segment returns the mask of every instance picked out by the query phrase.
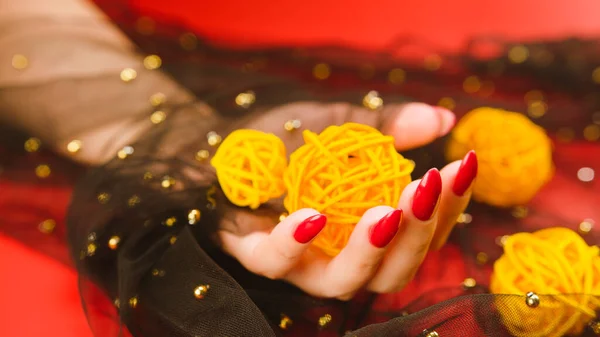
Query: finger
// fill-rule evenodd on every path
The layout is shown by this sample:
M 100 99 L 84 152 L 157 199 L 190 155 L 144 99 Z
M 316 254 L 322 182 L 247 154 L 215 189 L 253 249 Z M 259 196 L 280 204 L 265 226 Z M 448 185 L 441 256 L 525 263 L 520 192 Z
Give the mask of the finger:
M 436 227 L 439 199 L 442 189 L 442 180 L 438 170 L 432 169 L 425 174 L 422 179 L 411 182 L 404 190 L 400 199 L 398 208 L 404 211 L 402 230 L 390 245 L 388 252 L 384 258 L 379 269 L 367 286 L 369 290 L 381 293 L 393 292 L 399 290 L 411 280 L 424 258 L 428 250 Z
M 303 268 L 295 269 L 291 271 L 286 279 L 317 296 L 346 300 L 351 298 L 355 292 L 362 288 L 377 270 L 388 246 L 398 231 L 402 218 L 402 211 L 388 206 L 379 206 L 370 209 L 365 213 L 354 229 L 347 244 L 341 252 L 327 263 L 309 263 Z
M 432 142 L 438 138 L 444 136 L 451 130 L 455 123 L 455 115 L 449 110 L 439 107 L 435 107 L 422 103 L 409 103 L 402 106 L 390 106 L 386 108 L 392 111 L 386 113 L 391 114 L 381 127 L 383 132 L 394 137 L 396 148 L 400 151 L 419 147 Z
M 458 217 L 465 209 L 470 201 L 472 184 L 477 175 L 478 163 L 476 155 L 474 151 L 470 151 L 462 160 L 454 162 L 448 165 L 441 170 L 443 185 L 439 215 L 435 234 L 430 248 L 434 250 L 440 249 L 446 242 L 455 224 Z
M 247 269 L 257 274 L 274 279 L 283 278 L 298 262 L 310 243 L 326 225 L 326 217 L 311 209 L 302 209 L 291 214 L 278 224 L 270 233 L 261 231 L 242 236 L 238 236 L 232 233 L 224 231 L 219 232 L 224 251 L 236 258 Z

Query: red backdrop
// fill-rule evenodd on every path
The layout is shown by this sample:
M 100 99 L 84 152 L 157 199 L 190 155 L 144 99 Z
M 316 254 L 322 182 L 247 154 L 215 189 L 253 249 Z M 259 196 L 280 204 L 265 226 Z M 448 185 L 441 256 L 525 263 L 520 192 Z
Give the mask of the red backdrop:
M 470 36 L 477 34 L 496 34 L 510 38 L 532 39 L 543 37 L 563 37 L 571 35 L 600 36 L 600 21 L 596 18 L 600 10 L 600 3 L 594 0 L 531 0 L 526 2 L 513 0 L 497 1 L 483 0 L 423 1 L 372 0 L 367 2 L 355 0 L 336 1 L 326 0 L 282 1 L 262 0 L 245 1 L 239 0 L 220 0 L 207 4 L 203 1 L 170 0 L 168 9 L 161 0 L 134 0 L 149 14 L 156 13 L 171 16 L 185 22 L 200 34 L 234 42 L 300 44 L 340 41 L 365 48 L 381 48 L 396 36 L 406 34 L 428 41 L 442 49 L 457 48 Z M 87 337 L 91 335 L 80 306 L 76 283 L 76 275 L 66 267 L 0 234 L 0 336 L 7 337 Z M 5 190 L 0 193 L 13 193 Z

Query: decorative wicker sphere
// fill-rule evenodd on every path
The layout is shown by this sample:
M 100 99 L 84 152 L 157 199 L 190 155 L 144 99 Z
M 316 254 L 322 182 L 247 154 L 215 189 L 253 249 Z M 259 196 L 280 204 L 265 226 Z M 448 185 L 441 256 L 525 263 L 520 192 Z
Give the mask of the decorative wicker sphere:
M 544 184 L 550 180 L 554 171 L 552 159 L 552 145 L 543 128 L 539 127 L 522 114 L 492 108 L 483 107 L 474 110 L 465 115 L 458 123 L 454 129 L 447 148 L 447 159 L 451 161 L 462 159 L 470 149 L 476 151 L 479 163 L 478 176 L 473 187 L 473 196 L 475 200 L 499 207 L 507 207 L 525 204 L 531 200 Z
M 530 336 L 559 337 L 567 335 L 580 335 L 588 323 L 596 317 L 596 311 L 600 306 L 600 301 L 597 296 L 600 295 L 600 249 L 596 246 L 590 246 L 575 232 L 566 228 L 549 228 L 533 233 L 520 233 L 509 236 L 504 245 L 504 255 L 495 262 L 490 287 L 492 293 L 506 295 L 497 297 L 499 308 L 508 308 L 500 311 L 502 319 L 512 336 Z M 518 297 L 509 295 L 522 295 Z
M 216 169 L 217 178 L 225 195 L 229 201 L 238 206 L 255 209 L 272 198 L 280 197 L 286 191 L 283 182 L 283 175 L 287 165 L 286 150 L 284 143 L 277 136 L 254 130 L 241 129 L 233 132 L 222 142 L 211 161 L 211 165 Z
M 307 130 L 303 134 L 305 144 L 299 148 L 291 155 L 289 166 L 285 173 L 284 178 L 287 194 L 284 200 L 284 206 L 290 213 L 303 208 L 313 208 L 327 216 L 328 221 L 326 226 L 312 243 L 331 256 L 337 255 L 347 242 L 352 230 L 366 210 L 374 206 L 385 205 L 396 207 L 402 191 L 411 181 L 411 175 L 415 164 L 395 151 L 393 137 L 383 135 L 376 129 L 362 124 L 348 123 L 341 126 L 331 126 L 318 135 Z

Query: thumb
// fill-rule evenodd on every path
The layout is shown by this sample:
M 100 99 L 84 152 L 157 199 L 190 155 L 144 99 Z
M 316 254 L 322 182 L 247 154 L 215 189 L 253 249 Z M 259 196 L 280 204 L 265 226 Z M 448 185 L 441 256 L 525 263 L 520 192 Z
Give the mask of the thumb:
M 381 131 L 395 138 L 395 146 L 400 151 L 416 148 L 432 142 L 438 138 L 444 136 L 451 130 L 455 123 L 455 115 L 450 111 L 444 108 L 431 106 L 424 103 L 410 103 L 402 105 L 390 105 L 385 109 L 389 109 L 385 114 L 389 116 L 381 126 Z

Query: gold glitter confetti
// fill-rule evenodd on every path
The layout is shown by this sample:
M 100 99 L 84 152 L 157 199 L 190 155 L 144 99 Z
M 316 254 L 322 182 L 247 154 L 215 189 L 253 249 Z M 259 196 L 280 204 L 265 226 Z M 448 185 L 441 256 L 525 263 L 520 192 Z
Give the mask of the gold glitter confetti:
M 284 123 L 284 129 L 287 131 L 292 131 L 300 128 L 302 124 L 300 120 L 296 119 L 292 120 L 289 120 Z
M 139 302 L 138 298 L 137 297 L 137 296 L 130 298 L 129 301 L 129 305 L 130 307 L 135 309 L 137 306 Z
M 482 265 L 486 264 L 489 260 L 489 258 L 487 254 L 483 252 L 479 252 L 478 254 L 477 252 L 476 259 L 478 264 Z
M 152 95 L 149 100 L 151 105 L 157 107 L 165 103 L 166 101 L 166 95 L 163 93 L 159 92 Z
M 149 180 L 153 179 L 153 174 L 150 172 L 145 172 L 143 176 L 143 180 Z
M 516 206 L 518 207 L 514 207 L 511 212 L 512 216 L 516 218 L 525 218 L 528 214 L 528 208 L 524 206 Z
M 175 236 L 171 236 L 169 240 L 170 244 L 172 245 L 176 243 L 177 239 L 177 237 Z
M 170 188 L 176 183 L 175 179 L 169 176 L 164 176 L 161 181 L 161 187 L 166 189 Z
M 211 146 L 215 146 L 221 143 L 222 139 L 222 138 L 220 135 L 213 131 L 212 131 L 207 134 L 207 140 L 209 145 Z
M 67 151 L 70 153 L 74 154 L 80 151 L 82 147 L 82 142 L 79 140 L 71 140 L 67 145 Z
M 126 159 L 128 156 L 133 154 L 134 152 L 134 148 L 131 146 L 126 146 L 117 152 L 117 157 L 120 159 Z
M 513 63 L 517 64 L 525 62 L 529 56 L 529 51 L 525 46 L 521 45 L 517 45 L 513 47 L 509 50 L 508 56 L 509 60 Z
M 282 330 L 285 330 L 289 328 L 293 323 L 293 321 L 287 316 L 282 314 L 281 317 L 280 321 L 279 326 Z
M 144 67 L 149 70 L 154 70 L 160 68 L 162 64 L 162 62 L 161 58 L 157 55 L 149 55 L 144 58 L 143 63 Z
M 95 243 L 88 243 L 86 252 L 87 256 L 93 256 L 95 254 L 97 247 Z
M 134 207 L 138 205 L 141 201 L 140 197 L 138 195 L 134 195 L 130 197 L 127 202 L 129 207 Z
M 281 222 L 285 220 L 287 218 L 288 214 L 289 213 L 283 212 L 285 213 L 281 213 L 279 217 L 279 221 Z
M 331 73 L 331 69 L 330 69 L 329 65 L 328 65 L 324 63 L 320 63 L 316 65 L 315 65 L 313 69 L 313 75 L 316 79 L 320 80 L 324 80 L 330 77 Z
M 38 151 L 41 145 L 41 141 L 37 138 L 32 137 L 32 138 L 27 139 L 24 144 L 24 147 L 25 151 L 29 152 L 31 152 L 29 153 Z
M 166 219 L 164 223 L 167 227 L 172 227 L 177 221 L 176 217 L 170 217 Z
M 108 247 L 112 250 L 116 250 L 117 249 L 120 242 L 120 237 L 118 236 L 113 236 L 109 239 L 108 243 Z
M 582 234 L 586 234 L 592 231 L 593 228 L 595 223 L 594 222 L 592 219 L 586 219 L 580 223 L 579 226 L 579 230 Z
M 388 74 L 388 81 L 392 84 L 400 84 L 404 82 L 406 77 L 406 74 L 404 70 L 399 68 L 396 68 L 391 70 Z
M 467 288 L 468 289 L 474 288 L 477 284 L 476 280 L 473 278 L 466 278 L 463 282 L 463 287 Z
M 539 118 L 545 115 L 547 110 L 547 104 L 542 101 L 531 101 L 528 106 L 528 115 L 533 118 Z
M 204 161 L 209 158 L 210 154 L 209 151 L 205 150 L 199 150 L 195 155 L 195 159 L 200 162 Z
M 131 68 L 126 68 L 122 70 L 120 74 L 120 77 L 122 81 L 127 83 L 133 81 L 137 76 L 137 71 Z
M 41 164 L 36 167 L 35 172 L 36 176 L 43 179 L 48 177 L 51 173 L 51 170 L 49 166 L 45 164 Z
M 456 107 L 456 103 L 455 102 L 452 98 L 448 97 L 444 97 L 439 100 L 437 105 L 445 108 L 452 111 Z
M 108 203 L 111 197 L 109 193 L 104 192 L 97 195 L 97 199 L 99 203 L 104 204 Z
M 166 113 L 162 111 L 159 110 L 152 113 L 150 117 L 150 121 L 154 124 L 159 124 L 163 122 L 166 118 Z
M 49 219 L 42 221 L 38 226 L 39 231 L 45 234 L 51 234 L 54 230 L 56 226 L 56 224 L 55 220 Z
M 16 54 L 12 56 L 12 61 L 11 63 L 13 68 L 17 70 L 22 70 L 28 67 L 29 63 L 29 62 L 26 56 L 21 54 Z
M 201 217 L 201 213 L 200 210 L 196 209 L 192 209 L 188 214 L 188 224 L 193 225 L 194 225 L 199 221 Z
M 200 285 L 196 287 L 193 292 L 196 299 L 200 299 L 204 298 L 210 288 L 210 286 L 208 285 Z
M 383 99 L 378 95 L 380 94 L 376 91 L 371 91 L 365 95 L 362 102 L 363 106 L 371 110 L 375 110 L 378 109 L 383 106 Z
M 318 325 L 322 328 L 327 327 L 325 326 L 329 325 L 332 320 L 332 316 L 330 314 L 326 314 L 321 317 L 320 317 L 318 321 Z
M 251 106 L 255 101 L 255 93 L 252 91 L 248 91 L 239 94 L 236 96 L 235 101 L 236 105 L 237 105 L 243 108 L 247 108 Z

